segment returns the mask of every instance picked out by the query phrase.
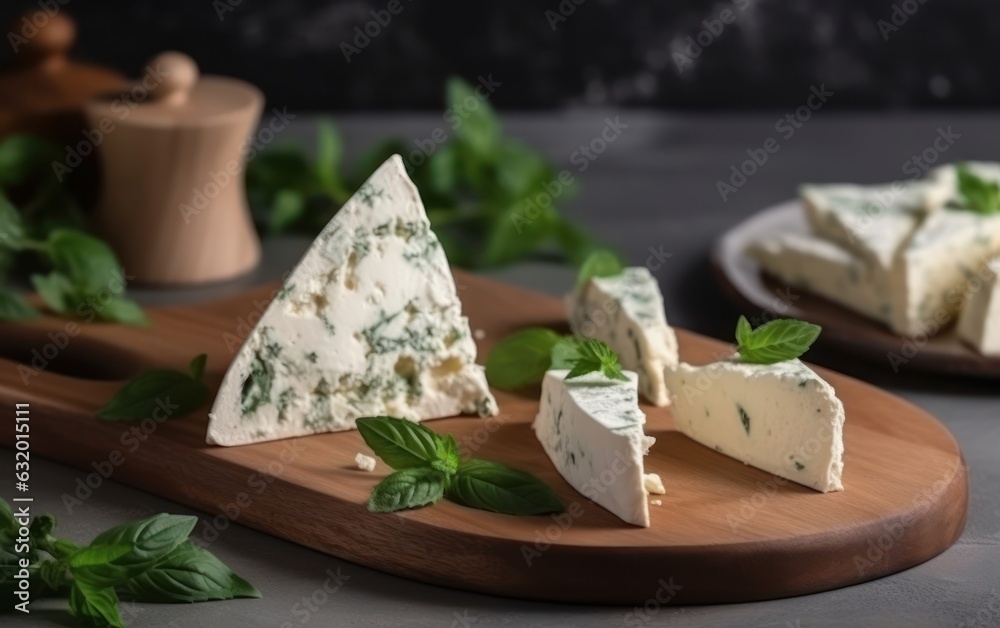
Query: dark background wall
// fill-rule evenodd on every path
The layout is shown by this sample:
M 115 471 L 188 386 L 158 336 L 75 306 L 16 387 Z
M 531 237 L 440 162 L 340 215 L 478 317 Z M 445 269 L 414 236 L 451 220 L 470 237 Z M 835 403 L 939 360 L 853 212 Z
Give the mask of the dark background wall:
M 1000 7 L 995 0 L 674 0 L 659 1 L 584 0 L 522 0 L 479 2 L 456 0 L 397 0 L 401 9 L 383 26 L 373 22 L 372 12 L 386 9 L 391 0 L 130 0 L 46 0 L 65 3 L 64 10 L 80 24 L 76 56 L 137 74 L 144 61 L 163 49 L 179 49 L 196 57 L 205 72 L 239 76 L 263 88 L 273 104 L 308 110 L 439 108 L 444 78 L 455 73 L 472 79 L 491 74 L 505 86 L 494 95 L 496 106 L 514 108 L 601 105 L 694 108 L 751 108 L 787 105 L 802 99 L 809 86 L 823 83 L 839 95 L 835 107 L 908 108 L 1000 105 Z M 39 1 L 4 0 L 0 17 L 8 20 Z M 354 29 L 367 27 L 375 36 L 366 42 Z M 347 62 L 344 43 L 357 47 Z M 706 19 L 717 34 L 706 32 Z

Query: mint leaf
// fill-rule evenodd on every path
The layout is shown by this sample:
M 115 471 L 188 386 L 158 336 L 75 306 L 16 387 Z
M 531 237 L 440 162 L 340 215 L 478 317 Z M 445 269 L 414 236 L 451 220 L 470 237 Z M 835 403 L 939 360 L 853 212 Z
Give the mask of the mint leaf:
M 552 490 L 544 483 L 532 474 L 498 463 L 481 460 L 469 460 L 460 464 L 457 475 L 451 482 L 448 493 L 448 499 L 473 508 L 512 515 L 535 515 L 563 511 L 563 506 Z
M 992 214 L 1000 212 L 1000 184 L 995 181 L 988 181 L 974 174 L 967 164 L 961 163 L 955 166 L 957 177 L 957 189 L 960 200 L 964 207 L 973 211 L 984 214 Z
M 567 336 L 560 339 L 553 347 L 551 353 L 551 369 L 555 370 L 572 369 L 577 360 L 581 359 L 581 347 L 584 341 L 583 339 L 572 336 Z
M 39 312 L 32 307 L 21 295 L 0 285 L 0 320 L 15 322 L 34 319 L 40 316 Z
M 375 454 L 391 467 L 398 470 L 423 467 L 429 467 L 438 457 L 440 436 L 425 426 L 408 420 L 384 416 L 359 418 L 355 422 L 362 437 Z
M 595 277 L 608 277 L 620 274 L 624 269 L 622 262 L 616 254 L 606 250 L 599 250 L 590 254 L 582 264 L 579 271 L 576 285 L 577 289 L 581 288 L 591 279 Z
M 515 333 L 498 342 L 487 357 L 485 365 L 486 376 L 489 384 L 499 389 L 510 390 L 541 381 L 551 364 L 553 347 L 560 341 L 561 336 L 553 331 L 545 328 L 530 328 Z
M 75 617 L 85 626 L 95 628 L 124 628 L 124 624 L 118 610 L 119 599 L 113 587 L 108 586 L 104 587 L 77 578 L 72 585 L 70 596 L 70 612 Z
M 191 413 L 203 405 L 208 395 L 208 388 L 200 379 L 200 371 L 198 380 L 190 374 L 164 369 L 155 369 L 143 373 L 120 389 L 96 414 L 99 419 L 114 421 L 137 421 L 153 417 L 154 413 L 162 415 L 164 419 L 181 417 Z M 193 361 L 189 369 L 194 372 L 204 368 L 204 364 L 199 365 L 200 356 Z
M 444 436 L 439 440 L 436 454 L 437 458 L 431 464 L 432 468 L 436 469 L 449 476 L 453 475 L 456 471 L 460 462 L 459 449 L 459 445 L 453 436 L 449 434 Z
M 223 562 L 206 550 L 186 541 L 175 548 L 154 566 L 141 574 L 127 581 L 126 588 L 138 602 L 185 603 L 232 599 L 237 597 L 258 598 L 262 595 L 248 582 L 234 573 Z
M 436 469 L 425 467 L 415 467 L 398 471 L 384 478 L 374 489 L 368 503 L 369 510 L 375 512 L 392 512 L 404 509 L 424 506 L 438 501 L 444 494 L 446 482 L 445 475 Z
M 610 380 L 628 381 L 628 377 L 624 375 L 618 362 L 619 356 L 601 341 L 594 339 L 587 339 L 578 346 L 579 357 L 571 361 L 573 366 L 570 372 L 566 375 L 566 379 L 571 379 L 594 372 L 600 372 Z
M 100 547 L 124 545 L 130 548 L 128 552 L 104 563 L 72 568 L 74 576 L 96 586 L 118 586 L 139 575 L 157 563 L 187 539 L 197 522 L 197 517 L 161 513 L 150 518 L 121 525 L 111 529 L 96 537 L 86 549 L 93 551 Z
M 770 321 L 753 330 L 749 330 L 749 324 L 742 315 L 737 326 L 737 349 L 744 363 L 771 364 L 797 358 L 806 352 L 822 331 L 820 326 L 792 319 L 778 319 Z

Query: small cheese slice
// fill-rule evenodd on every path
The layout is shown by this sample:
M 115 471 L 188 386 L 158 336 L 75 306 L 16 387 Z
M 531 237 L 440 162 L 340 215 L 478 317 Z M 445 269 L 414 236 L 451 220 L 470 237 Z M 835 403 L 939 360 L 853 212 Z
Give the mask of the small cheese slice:
M 907 336 L 933 335 L 955 318 L 960 308 L 976 270 L 1000 249 L 1000 216 L 979 214 L 968 210 L 944 209 L 929 215 L 895 259 L 890 280 L 890 298 L 894 306 L 891 324 L 894 330 Z
M 694 366 L 684 363 L 667 375 L 674 404 L 672 410 L 676 429 L 699 443 L 747 464 L 822 492 L 842 490 L 844 409 L 833 388 L 799 360 L 790 360 L 770 365 L 744 364 L 734 357 L 704 366 Z
M 818 236 L 828 239 L 862 257 L 873 271 L 873 279 L 881 283 L 883 288 L 897 251 L 902 247 L 923 218 L 923 199 L 928 183 L 919 182 L 897 182 L 881 185 L 865 186 L 844 184 L 804 185 L 800 191 L 813 232 Z
M 495 414 L 498 408 L 487 386 L 483 368 L 475 364 L 476 350 L 444 252 L 430 226 L 416 188 L 409 179 L 399 155 L 387 160 L 329 222 L 291 273 L 238 352 L 224 378 L 210 415 L 207 439 L 210 444 L 234 445 L 355 428 L 356 417 L 389 415 L 417 421 L 466 413 Z
M 984 355 L 996 356 L 1000 354 L 1000 257 L 995 257 L 977 271 L 977 276 L 971 279 L 965 305 L 958 319 L 957 332 L 960 338 Z
M 775 236 L 752 245 L 748 252 L 761 264 L 762 268 L 788 285 L 817 294 L 871 318 L 887 323 L 891 320 L 891 308 L 887 292 L 873 276 L 875 272 L 863 260 L 835 243 L 807 235 L 788 233 Z
M 639 377 L 639 392 L 653 405 L 664 406 L 669 404 L 669 394 L 664 384 L 663 369 L 675 367 L 678 362 L 678 345 L 675 332 L 668 324 L 664 311 L 663 299 L 657 281 L 646 267 L 629 267 L 618 275 L 607 277 L 595 277 L 566 297 L 566 306 L 571 327 L 576 335 L 603 341 L 618 354 L 623 368 L 637 372 Z
M 642 433 L 646 415 L 638 408 L 637 375 L 626 370 L 629 382 L 610 380 L 597 372 L 566 380 L 567 370 L 553 370 L 547 372 L 543 380 L 540 408 L 533 425 L 536 435 L 550 459 L 563 478 L 580 493 L 628 523 L 645 527 L 649 526 L 648 501 L 645 486 L 643 457 L 656 440 Z

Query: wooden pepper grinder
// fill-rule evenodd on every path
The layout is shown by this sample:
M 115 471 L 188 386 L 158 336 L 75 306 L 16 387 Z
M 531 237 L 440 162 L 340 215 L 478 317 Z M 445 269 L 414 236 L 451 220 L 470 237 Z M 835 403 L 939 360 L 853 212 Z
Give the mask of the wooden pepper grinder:
M 90 102 L 86 109 L 91 129 L 100 137 L 104 187 L 97 208 L 97 225 L 119 256 L 126 274 L 146 283 L 186 284 L 225 280 L 251 271 L 260 261 L 260 246 L 245 197 L 244 169 L 247 143 L 260 120 L 264 99 L 257 87 L 235 79 L 211 76 L 201 77 L 195 61 L 180 52 L 165 52 L 148 63 L 145 74 L 127 91 L 112 92 Z

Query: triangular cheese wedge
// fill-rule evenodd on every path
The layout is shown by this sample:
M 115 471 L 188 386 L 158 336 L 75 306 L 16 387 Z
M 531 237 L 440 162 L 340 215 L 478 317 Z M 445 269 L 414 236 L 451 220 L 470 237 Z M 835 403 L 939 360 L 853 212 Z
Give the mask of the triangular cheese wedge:
M 399 155 L 386 161 L 328 223 L 287 279 L 239 351 L 224 378 L 210 416 L 207 440 L 211 444 L 234 445 L 355 428 L 356 417 L 388 415 L 415 420 L 438 418 L 465 413 L 492 415 L 498 412 L 481 367 L 475 364 L 476 350 L 444 252 L 431 228 L 415 185 L 409 180 Z
M 677 430 L 705 446 L 762 470 L 823 492 L 842 490 L 844 409 L 833 388 L 813 371 L 797 359 L 766 365 L 741 363 L 736 357 L 702 366 L 692 366 L 683 362 L 666 377 L 673 399 L 674 426 Z
M 540 408 L 533 425 L 536 435 L 555 467 L 566 481 L 583 495 L 627 522 L 639 526 L 649 526 L 648 499 L 643 457 L 656 439 L 643 434 L 645 416 L 638 406 L 637 385 L 638 379 L 635 373 L 626 371 L 629 381 L 613 381 L 596 372 L 566 381 L 567 370 L 551 370 L 546 373 L 543 381 Z M 650 479 L 650 485 L 659 484 L 659 477 Z

